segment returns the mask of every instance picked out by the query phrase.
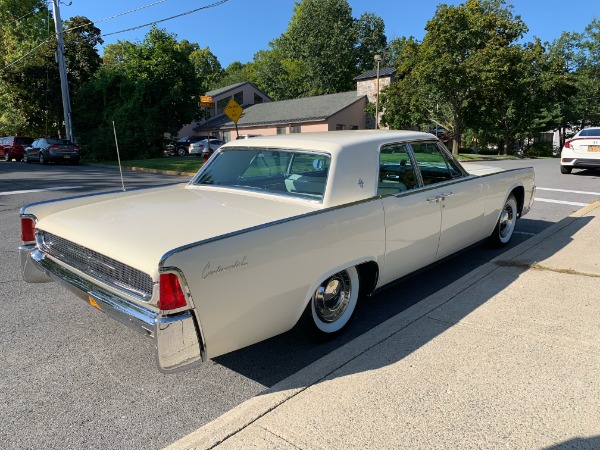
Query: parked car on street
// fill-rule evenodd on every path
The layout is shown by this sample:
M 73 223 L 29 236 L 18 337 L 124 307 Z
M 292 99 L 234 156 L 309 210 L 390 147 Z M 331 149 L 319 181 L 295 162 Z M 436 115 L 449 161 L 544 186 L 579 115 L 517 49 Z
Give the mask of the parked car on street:
M 210 145 L 208 140 L 204 140 L 194 143 L 190 144 L 189 150 L 189 154 L 196 156 L 202 156 L 205 162 L 215 151 L 226 143 L 222 140 L 216 139 L 210 139 Z
M 50 162 L 67 162 L 73 164 L 79 164 L 80 160 L 80 151 L 79 147 L 68 140 L 55 138 L 37 138 L 30 146 L 25 149 L 23 161 L 27 163 L 37 161 L 41 164 L 46 164 Z
M 591 168 L 600 169 L 600 127 L 583 128 L 570 139 L 565 142 L 561 151 L 561 164 L 560 169 L 562 174 L 570 174 L 573 168 L 580 168 L 584 169 Z
M 14 159 L 18 161 L 22 160 L 24 156 L 24 148 L 29 145 L 33 142 L 33 138 L 20 136 L 10 136 L 6 137 L 0 138 L 0 147 L 5 161 L 10 161 Z
M 529 211 L 534 200 L 535 178 L 532 167 L 506 170 L 491 167 L 470 174 L 433 134 L 408 131 L 363 130 L 283 135 L 232 141 L 220 147 L 189 183 L 35 203 L 21 208 L 22 245 L 19 249 L 23 278 L 28 282 L 57 281 L 95 308 L 154 339 L 158 367 L 165 372 L 192 367 L 203 361 L 262 341 L 299 325 L 306 335 L 317 341 L 335 337 L 347 327 L 360 299 L 368 300 L 367 295 L 411 273 L 481 241 L 500 246 L 509 243 L 518 219 Z M 173 233 L 173 220 L 186 222 Z
M 209 136 L 191 135 L 193 136 L 185 136 L 177 140 L 174 144 L 173 151 L 173 155 L 181 156 L 185 156 L 189 155 L 190 144 L 198 142 L 205 139 L 209 139 Z

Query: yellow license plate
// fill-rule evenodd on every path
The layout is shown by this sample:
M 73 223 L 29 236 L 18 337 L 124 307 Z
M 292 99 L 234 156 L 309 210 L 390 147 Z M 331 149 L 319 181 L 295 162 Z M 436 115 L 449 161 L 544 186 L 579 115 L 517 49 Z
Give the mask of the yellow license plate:
M 588 152 L 600 152 L 600 146 L 589 146 L 588 148 Z
M 69 159 L 70 157 L 70 155 L 65 155 L 64 157 L 65 159 Z M 600 151 L 600 147 L 599 150 L 597 151 Z

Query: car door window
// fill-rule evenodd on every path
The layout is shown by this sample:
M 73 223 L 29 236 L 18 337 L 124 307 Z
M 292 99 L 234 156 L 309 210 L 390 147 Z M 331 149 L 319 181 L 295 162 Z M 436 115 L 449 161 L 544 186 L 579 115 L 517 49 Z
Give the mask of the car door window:
M 377 194 L 380 195 L 393 194 L 416 188 L 417 186 L 417 180 L 412 162 L 408 153 L 408 148 L 406 144 L 394 144 L 382 148 L 380 153 L 379 168 L 379 176 Z
M 442 151 L 439 147 L 436 142 L 415 142 L 410 144 L 422 178 L 424 185 L 428 185 L 442 182 L 454 179 L 463 175 L 459 168 L 446 158 Z

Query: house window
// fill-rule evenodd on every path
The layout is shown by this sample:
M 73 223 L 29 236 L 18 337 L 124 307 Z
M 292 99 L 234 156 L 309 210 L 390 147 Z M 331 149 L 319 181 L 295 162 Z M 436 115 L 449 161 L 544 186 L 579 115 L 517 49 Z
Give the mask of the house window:
M 238 91 L 240 92 L 235 93 L 233 97 L 236 102 L 240 105 L 243 105 L 243 91 Z
M 336 126 L 336 130 L 346 130 L 346 125 L 344 124 L 337 124 Z
M 222 114 L 230 99 L 230 97 L 227 97 L 220 100 L 218 100 L 216 104 L 217 108 L 216 115 Z
M 280 134 L 286 134 L 287 132 L 286 127 L 277 127 L 277 132 L 278 136 Z
M 295 126 L 290 126 L 290 133 L 301 133 L 301 126 L 297 125 Z
M 263 102 L 263 98 L 259 95 L 255 93 L 254 94 L 254 103 L 256 104 L 261 103 Z

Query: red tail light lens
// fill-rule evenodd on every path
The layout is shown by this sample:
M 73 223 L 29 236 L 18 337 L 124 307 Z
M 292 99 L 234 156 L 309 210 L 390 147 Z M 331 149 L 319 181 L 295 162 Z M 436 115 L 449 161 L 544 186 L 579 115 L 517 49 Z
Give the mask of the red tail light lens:
M 160 274 L 160 297 L 158 303 L 158 307 L 162 310 L 172 310 L 187 306 L 187 303 L 177 275 L 170 273 Z
M 73 148 L 75 151 L 79 151 L 81 149 L 79 147 L 75 145 Z
M 564 148 L 572 148 L 571 143 L 573 141 L 566 141 L 564 144 Z
M 30 242 L 35 241 L 35 219 L 28 217 L 21 217 L 21 238 L 23 242 Z

